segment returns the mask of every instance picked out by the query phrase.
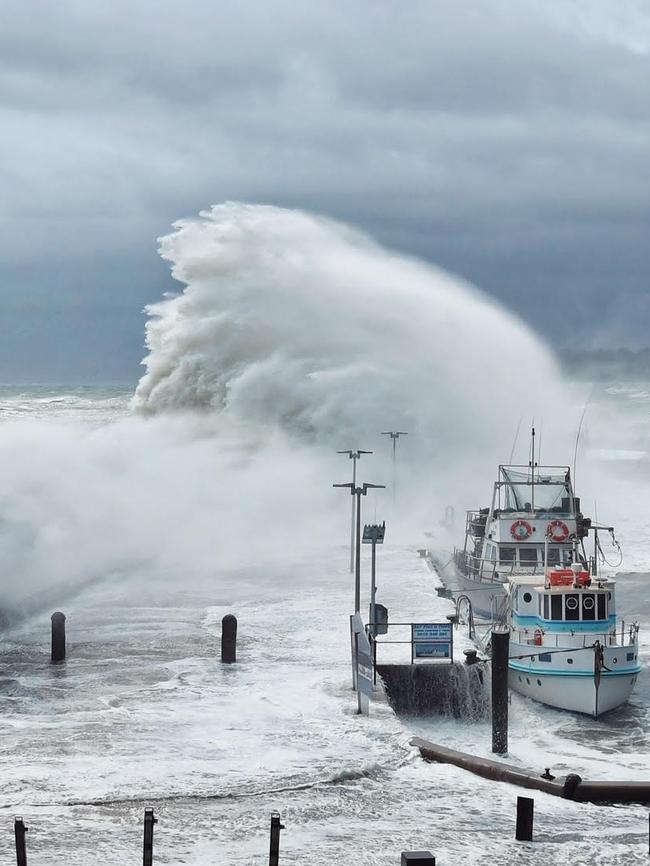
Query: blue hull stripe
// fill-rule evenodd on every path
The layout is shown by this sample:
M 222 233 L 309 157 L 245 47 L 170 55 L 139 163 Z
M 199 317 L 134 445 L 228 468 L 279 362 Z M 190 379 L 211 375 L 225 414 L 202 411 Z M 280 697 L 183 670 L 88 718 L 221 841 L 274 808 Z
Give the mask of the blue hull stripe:
M 594 677 L 593 670 L 589 671 L 553 669 L 542 669 L 528 665 L 524 665 L 510 661 L 509 665 L 509 669 L 539 677 L 547 676 Z M 637 675 L 641 670 L 641 666 L 638 665 L 632 668 L 629 668 L 612 671 L 602 671 L 601 675 L 604 677 L 619 676 L 630 676 Z

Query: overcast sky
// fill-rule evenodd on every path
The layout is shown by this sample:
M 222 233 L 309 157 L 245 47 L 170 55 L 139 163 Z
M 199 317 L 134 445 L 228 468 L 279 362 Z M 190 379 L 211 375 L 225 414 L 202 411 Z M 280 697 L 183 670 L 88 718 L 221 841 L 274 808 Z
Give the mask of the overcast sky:
M 176 219 L 228 198 L 303 207 L 356 223 L 388 245 L 423 256 L 474 281 L 522 315 L 555 344 L 648 345 L 650 320 L 650 5 L 647 0 L 238 0 L 155 0 L 55 0 L 4 0 L 0 10 L 0 299 L 0 380 L 135 380 L 144 351 L 142 306 L 172 287 L 166 265 L 158 259 L 156 239 Z

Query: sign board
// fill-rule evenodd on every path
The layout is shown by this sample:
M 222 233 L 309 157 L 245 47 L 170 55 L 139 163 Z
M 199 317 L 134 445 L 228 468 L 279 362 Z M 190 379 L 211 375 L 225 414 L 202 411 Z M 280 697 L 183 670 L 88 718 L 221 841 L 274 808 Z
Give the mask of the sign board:
M 351 631 L 354 639 L 353 648 L 353 665 L 356 670 L 356 684 L 358 692 L 367 698 L 371 697 L 373 693 L 373 671 L 372 652 L 363 621 L 358 613 L 351 616 Z
M 412 660 L 419 659 L 446 659 L 452 662 L 453 656 L 453 628 L 450 622 L 443 623 L 412 623 Z

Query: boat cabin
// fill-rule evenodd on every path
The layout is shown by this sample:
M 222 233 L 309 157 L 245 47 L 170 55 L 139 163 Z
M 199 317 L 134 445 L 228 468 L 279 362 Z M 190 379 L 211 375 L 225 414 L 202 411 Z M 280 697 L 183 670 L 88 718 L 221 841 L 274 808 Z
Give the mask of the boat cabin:
M 498 480 L 494 485 L 492 502 L 489 508 L 468 512 L 464 550 L 456 553 L 456 564 L 462 573 L 476 580 L 496 583 L 506 581 L 513 573 L 543 574 L 546 566 L 568 568 L 575 562 L 575 539 L 582 539 L 586 534 L 589 524 L 580 511 L 580 502 L 573 492 L 569 466 L 526 467 L 515 465 L 500 465 Z

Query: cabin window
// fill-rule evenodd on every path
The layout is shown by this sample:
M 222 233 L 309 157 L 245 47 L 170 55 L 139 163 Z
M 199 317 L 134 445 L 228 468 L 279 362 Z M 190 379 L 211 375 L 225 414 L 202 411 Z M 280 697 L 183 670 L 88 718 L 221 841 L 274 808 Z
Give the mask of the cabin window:
M 607 618 L 606 609 L 606 598 L 604 594 L 597 594 L 597 617 L 599 620 L 603 620 Z
M 547 553 L 547 565 L 551 566 L 555 566 L 559 564 L 560 560 L 560 553 L 559 548 L 555 547 L 549 547 Z
M 584 594 L 582 597 L 582 620 L 594 620 L 596 612 L 595 607 L 595 599 L 593 594 Z
M 533 547 L 527 547 L 525 548 L 519 548 L 519 559 L 521 565 L 537 565 L 537 549 Z
M 503 563 L 514 563 L 515 559 L 516 552 L 516 548 L 512 547 L 500 547 L 500 561 Z
M 562 595 L 551 595 L 551 620 L 563 620 L 562 609 Z
M 491 544 L 488 548 L 488 553 L 490 561 L 494 561 L 496 558 L 496 548 L 495 546 Z
M 548 620 L 549 616 L 549 596 L 545 594 L 543 597 L 543 618 Z
M 538 657 L 539 661 L 542 662 L 550 662 L 552 661 L 550 653 L 540 653 Z
M 567 594 L 565 597 L 565 620 L 578 620 L 580 611 L 579 598 L 576 594 Z

